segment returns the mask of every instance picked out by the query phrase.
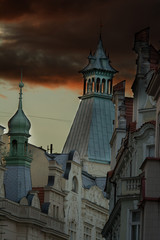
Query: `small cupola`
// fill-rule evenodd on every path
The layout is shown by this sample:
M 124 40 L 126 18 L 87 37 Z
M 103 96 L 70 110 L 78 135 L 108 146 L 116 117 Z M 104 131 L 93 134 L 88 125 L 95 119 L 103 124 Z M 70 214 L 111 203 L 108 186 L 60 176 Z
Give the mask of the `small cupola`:
M 28 119 L 23 111 L 22 106 L 22 89 L 24 85 L 21 78 L 21 82 L 19 84 L 20 91 L 19 96 L 19 103 L 17 112 L 14 115 L 9 121 L 8 124 L 9 131 L 9 135 L 16 134 L 26 135 L 28 137 L 30 136 L 29 131 L 31 127 L 30 121 Z

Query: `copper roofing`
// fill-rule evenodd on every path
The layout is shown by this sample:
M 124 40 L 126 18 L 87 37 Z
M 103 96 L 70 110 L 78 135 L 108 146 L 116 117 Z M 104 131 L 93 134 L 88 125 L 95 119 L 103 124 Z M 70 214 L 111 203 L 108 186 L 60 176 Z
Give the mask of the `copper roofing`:
M 99 42 L 97 48 L 97 49 L 93 55 L 92 55 L 91 51 L 88 58 L 89 62 L 87 66 L 79 72 L 85 73 L 87 71 L 95 69 L 102 70 L 109 72 L 116 73 L 117 71 L 110 65 L 110 61 L 108 57 L 107 57 L 103 47 L 102 39 L 100 37 Z
M 73 123 L 67 139 L 63 149 L 63 153 L 67 153 L 73 150 L 77 150 L 81 157 L 88 157 L 90 161 L 101 162 L 105 163 L 110 162 L 111 158 L 110 145 L 109 143 L 112 136 L 113 130 L 114 111 L 114 107 L 111 99 L 99 96 L 94 96 L 83 99 L 83 97 Z
M 19 84 L 20 91 L 19 96 L 19 103 L 17 112 L 14 115 L 9 121 L 8 124 L 9 130 L 9 134 L 24 134 L 28 136 L 30 136 L 29 131 L 31 126 L 30 122 L 23 111 L 22 106 L 22 89 L 24 85 L 21 79 L 21 82 Z

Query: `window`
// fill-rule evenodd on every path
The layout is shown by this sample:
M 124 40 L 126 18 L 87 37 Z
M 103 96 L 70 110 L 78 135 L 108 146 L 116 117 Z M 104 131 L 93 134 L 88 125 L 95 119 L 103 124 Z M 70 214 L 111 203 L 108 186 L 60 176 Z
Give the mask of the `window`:
M 147 147 L 146 151 L 147 149 L 146 154 L 147 154 L 146 157 L 154 157 L 155 155 L 155 146 L 153 145 L 147 145 Z
M 139 240 L 140 238 L 140 212 L 138 211 L 131 211 L 130 214 L 130 240 Z
M 96 92 L 100 92 L 100 80 L 101 79 L 97 78 L 96 91 Z
M 59 206 L 53 205 L 53 216 L 54 218 L 58 218 L 59 216 Z
M 96 231 L 96 240 L 102 240 L 102 236 L 100 231 Z
M 102 79 L 102 91 L 100 92 L 105 93 L 105 89 L 106 85 L 105 87 L 106 83 L 106 80 L 104 79 Z
M 77 193 L 78 191 L 78 181 L 76 177 L 74 176 L 72 180 L 72 191 L 73 191 Z
M 12 142 L 12 147 L 13 155 L 15 156 L 17 153 L 17 142 L 18 141 L 14 140 Z
M 25 142 L 24 149 L 26 155 L 27 151 L 28 145 L 26 140 Z
M 91 240 L 91 235 L 92 229 L 88 226 L 84 226 L 84 238 L 82 239 L 87 240 Z
M 69 223 L 69 233 L 68 231 L 70 238 L 68 239 L 72 240 L 76 240 L 76 223 L 73 221 Z

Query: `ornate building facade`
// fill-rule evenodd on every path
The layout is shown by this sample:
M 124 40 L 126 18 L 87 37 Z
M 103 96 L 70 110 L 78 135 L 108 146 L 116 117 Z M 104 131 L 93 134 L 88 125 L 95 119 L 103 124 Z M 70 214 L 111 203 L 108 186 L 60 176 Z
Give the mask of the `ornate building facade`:
M 102 239 L 101 231 L 108 217 L 108 202 L 104 190 L 106 178 L 106 171 L 110 170 L 111 153 L 109 143 L 113 130 L 114 110 L 114 106 L 112 102 L 112 78 L 117 71 L 111 67 L 109 59 L 104 51 L 101 36 L 97 48 L 94 54 L 90 53 L 88 58 L 89 62 L 87 66 L 81 71 L 84 78 L 84 91 L 79 108 L 67 139 L 61 154 L 57 154 L 49 153 L 42 149 L 28 143 L 29 131 L 31 125 L 22 108 L 22 91 L 23 85 L 22 80 L 19 85 L 20 89 L 20 95 L 18 109 L 16 113 L 9 121 L 9 130 L 7 135 L 3 135 L 3 127 L 1 133 L 3 137 L 4 147 L 2 152 L 9 152 L 7 155 L 4 153 L 5 158 L 1 159 L 4 167 L 0 168 L 2 182 L 1 183 L 0 215 L 4 217 L 1 227 L 2 239 L 43 239 L 47 240 L 58 239 L 85 240 L 87 239 L 98 240 Z M 3 182 L 3 174 L 4 176 L 4 185 Z
M 127 118 L 125 97 L 123 93 L 124 88 L 115 86 L 116 90 L 113 99 L 117 99 L 117 104 L 119 101 L 119 108 L 117 107 L 116 120 L 118 123 L 114 131 L 111 142 L 111 147 L 116 150 L 116 152 L 112 151 L 111 170 L 107 173 L 106 190 L 110 201 L 109 208 L 110 216 L 103 229 L 102 234 L 107 240 L 122 240 L 157 239 L 160 237 L 154 231 L 158 229 L 156 214 L 154 220 L 152 217 L 152 209 L 148 210 L 149 206 L 147 200 L 148 194 L 152 192 L 152 199 L 154 202 L 154 193 L 157 192 L 158 186 L 152 189 L 151 185 L 158 179 L 158 173 L 152 171 L 155 166 L 154 155 L 155 157 L 155 141 L 156 109 L 156 105 L 154 100 L 151 96 L 147 95 L 146 91 L 148 84 L 153 77 L 154 72 L 157 70 L 159 62 L 159 53 L 153 46 L 149 44 L 149 29 L 147 28 L 135 34 L 134 50 L 138 54 L 137 63 L 137 70 L 135 80 L 132 87 L 134 96 L 133 101 L 133 118 L 127 127 Z M 157 206 L 157 202 L 154 206 L 154 212 Z M 153 174 L 155 174 L 155 180 L 153 175 Z
M 22 91 L 23 85 L 22 80 L 19 85 L 20 89 L 20 93 L 18 109 L 14 116 L 9 120 L 8 127 L 9 127 L 8 136 L 3 136 L 3 127 L 0 127 L 1 131 L 0 140 L 1 159 L 0 174 L 1 183 L 0 194 L 0 218 L 1 222 L 0 227 L 0 235 L 1 239 L 24 240 L 29 239 L 33 240 L 38 238 L 43 240 L 64 239 L 68 239 L 69 236 L 65 233 L 64 222 L 63 218 L 53 218 L 53 211 L 50 215 L 46 213 L 44 208 L 40 205 L 40 199 L 38 196 L 38 192 L 32 189 L 31 166 L 32 160 L 34 160 L 29 150 L 28 141 L 29 135 L 30 137 L 29 130 L 31 125 L 22 108 Z M 47 193 L 44 193 L 44 197 L 46 197 Z

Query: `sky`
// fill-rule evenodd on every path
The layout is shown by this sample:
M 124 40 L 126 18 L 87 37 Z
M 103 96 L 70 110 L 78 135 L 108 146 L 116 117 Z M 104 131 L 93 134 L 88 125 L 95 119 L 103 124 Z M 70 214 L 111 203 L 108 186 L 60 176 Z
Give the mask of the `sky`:
M 87 65 L 87 57 L 90 51 L 95 51 L 98 43 L 100 32 L 101 31 L 103 43 L 105 49 L 111 61 L 111 65 L 118 71 L 114 78 L 114 84 L 122 80 L 126 80 L 127 90 L 127 95 L 131 95 L 130 89 L 135 76 L 136 66 L 136 55 L 133 51 L 134 38 L 134 34 L 144 28 L 150 27 L 150 40 L 156 49 L 160 49 L 160 33 L 159 29 L 160 17 L 159 11 L 160 7 L 160 0 L 88 0 L 41 0 L 0 0 L 0 125 L 6 126 L 6 132 L 8 131 L 7 122 L 17 109 L 18 101 L 18 85 L 21 75 L 21 69 L 23 69 L 23 80 L 24 84 L 23 95 L 23 108 L 32 125 L 30 142 L 38 146 L 43 146 L 45 149 L 49 144 L 53 143 L 53 151 L 57 152 L 61 151 L 75 115 L 79 104 L 78 96 L 82 95 L 83 83 L 83 79 L 79 71 Z

